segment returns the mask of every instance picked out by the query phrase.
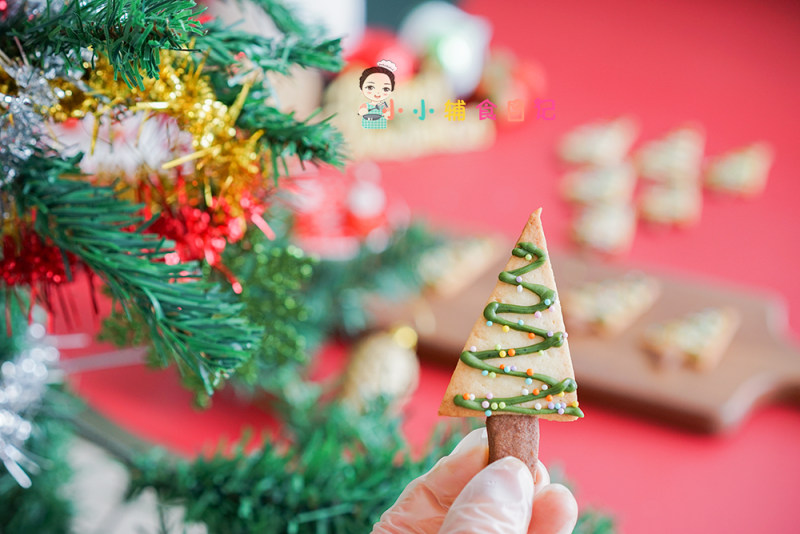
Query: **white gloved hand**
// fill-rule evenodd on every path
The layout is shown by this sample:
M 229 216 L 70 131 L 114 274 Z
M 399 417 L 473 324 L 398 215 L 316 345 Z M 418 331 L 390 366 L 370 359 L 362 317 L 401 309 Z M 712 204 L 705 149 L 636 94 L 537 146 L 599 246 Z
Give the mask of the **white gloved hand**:
M 535 484 L 527 465 L 515 458 L 505 458 L 488 466 L 488 442 L 485 428 L 472 432 L 462 440 L 449 456 L 443 458 L 428 472 L 410 483 L 392 507 L 384 513 L 373 529 L 373 534 L 436 534 L 477 533 L 488 534 L 570 534 L 577 521 L 577 503 L 568 489 L 559 484 L 550 484 L 549 474 L 543 464 L 538 464 Z

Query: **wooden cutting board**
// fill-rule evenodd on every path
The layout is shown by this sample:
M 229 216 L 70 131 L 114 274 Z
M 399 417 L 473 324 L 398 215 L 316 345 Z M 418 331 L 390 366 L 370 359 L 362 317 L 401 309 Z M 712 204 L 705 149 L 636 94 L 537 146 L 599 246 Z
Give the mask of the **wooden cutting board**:
M 786 309 L 779 299 L 766 293 L 702 280 L 650 273 L 662 282 L 662 293 L 655 305 L 625 332 L 611 339 L 570 332 L 569 343 L 581 398 L 699 431 L 718 432 L 735 428 L 749 412 L 766 402 L 780 399 L 800 402 L 800 351 L 786 336 Z M 420 336 L 418 351 L 421 358 L 437 361 L 449 367 L 455 366 L 464 342 L 507 260 L 504 256 L 498 260 L 465 289 L 454 295 L 444 297 L 429 295 L 403 305 L 377 303 L 373 310 L 379 328 L 403 322 L 415 326 Z M 711 306 L 732 306 L 740 311 L 742 322 L 730 346 L 717 368 L 700 373 L 684 367 L 658 368 L 639 345 L 643 331 L 651 323 L 673 318 Z M 589 263 L 576 256 L 556 254 L 552 259 L 559 291 L 590 281 L 619 276 L 631 271 L 621 267 Z

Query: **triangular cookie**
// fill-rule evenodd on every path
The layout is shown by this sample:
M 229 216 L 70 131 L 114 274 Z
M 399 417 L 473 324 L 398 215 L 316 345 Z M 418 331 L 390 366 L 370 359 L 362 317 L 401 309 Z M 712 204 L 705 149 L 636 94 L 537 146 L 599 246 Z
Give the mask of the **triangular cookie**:
M 697 125 L 689 124 L 670 132 L 661 138 L 649 141 L 638 150 L 636 156 L 641 176 L 647 179 L 667 184 L 684 183 L 694 183 L 699 179 L 705 144 L 705 134 L 702 128 Z
M 740 315 L 736 309 L 727 307 L 710 308 L 662 323 L 650 326 L 645 333 L 643 341 L 644 347 L 656 357 L 659 363 L 665 364 L 674 363 L 683 363 L 698 370 L 710 370 L 717 365 L 728 347 L 740 323 Z
M 640 273 L 629 273 L 622 277 L 588 283 L 564 292 L 562 300 L 566 319 L 572 329 L 588 330 L 603 335 L 614 336 L 623 331 L 654 304 L 660 293 L 660 285 L 657 279 Z
M 531 415 L 553 420 L 568 421 L 584 416 L 578 405 L 574 375 L 560 306 L 540 219 L 541 208 L 530 217 L 480 317 L 475 324 L 462 352 L 439 410 L 440 415 L 461 417 L 508 414 Z
M 767 143 L 762 142 L 750 145 L 718 157 L 710 163 L 706 176 L 705 183 L 711 189 L 727 193 L 739 194 L 747 196 L 755 195 L 763 191 L 774 155 L 772 147 Z
M 559 152 L 562 159 L 569 163 L 600 165 L 607 165 L 620 162 L 625 158 L 637 137 L 639 128 L 636 120 L 628 116 L 624 116 L 606 121 L 599 121 L 581 125 L 566 133 L 561 141 Z

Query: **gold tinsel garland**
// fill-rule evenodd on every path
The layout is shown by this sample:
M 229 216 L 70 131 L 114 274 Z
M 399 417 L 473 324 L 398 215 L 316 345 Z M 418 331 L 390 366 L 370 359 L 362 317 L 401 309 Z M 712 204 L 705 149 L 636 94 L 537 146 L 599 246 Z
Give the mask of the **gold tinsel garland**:
M 94 104 L 90 112 L 97 117 L 111 113 L 120 106 L 133 111 L 144 111 L 150 115 L 164 114 L 174 118 L 181 130 L 191 134 L 193 152 L 165 163 L 161 170 L 168 171 L 188 162 L 194 163 L 194 174 L 185 180 L 185 191 L 175 191 L 173 182 L 162 180 L 162 185 L 166 187 L 169 195 L 165 200 L 174 205 L 178 193 L 185 193 L 189 201 L 203 199 L 206 208 L 216 208 L 221 198 L 230 210 L 230 215 L 236 217 L 243 215 L 241 199 L 252 192 L 263 189 L 266 182 L 262 165 L 264 151 L 259 152 L 258 141 L 264 131 L 257 131 L 248 135 L 236 129 L 235 124 L 250 86 L 246 84 L 230 108 L 218 100 L 210 83 L 203 71 L 203 62 L 196 64 L 190 54 L 172 51 L 162 51 L 159 79 L 145 79 L 143 89 L 132 88 L 116 77 L 108 62 L 100 61 L 89 73 L 87 82 L 92 94 L 103 97 L 88 96 L 87 101 Z M 95 120 L 95 131 L 101 122 Z
M 184 194 L 194 206 L 201 200 L 205 208 L 215 209 L 221 199 L 230 210 L 230 215 L 237 217 L 243 214 L 240 198 L 268 187 L 268 166 L 262 164 L 269 155 L 266 149 L 259 147 L 258 142 L 264 131 L 245 133 L 234 126 L 253 81 L 246 82 L 233 105 L 228 106 L 219 101 L 204 70 L 204 61 L 196 62 L 190 53 L 175 51 L 161 51 L 159 78 L 145 78 L 142 89 L 130 87 L 117 77 L 108 61 L 100 57 L 94 64 L 84 63 L 86 73 L 81 82 L 60 78 L 48 82 L 58 97 L 55 104 L 42 111 L 54 124 L 95 115 L 94 130 L 90 154 L 94 151 L 102 118 L 116 120 L 130 112 L 146 112 L 146 120 L 160 114 L 174 118 L 179 128 L 191 135 L 193 152 L 182 155 L 166 163 L 157 172 L 163 176 L 189 162 L 193 163 L 193 174 L 185 177 Z M 0 69 L 0 93 L 17 94 L 16 83 Z M 167 192 L 166 202 L 171 205 L 178 200 L 173 180 L 160 180 Z M 117 176 L 94 176 L 100 182 L 113 181 Z

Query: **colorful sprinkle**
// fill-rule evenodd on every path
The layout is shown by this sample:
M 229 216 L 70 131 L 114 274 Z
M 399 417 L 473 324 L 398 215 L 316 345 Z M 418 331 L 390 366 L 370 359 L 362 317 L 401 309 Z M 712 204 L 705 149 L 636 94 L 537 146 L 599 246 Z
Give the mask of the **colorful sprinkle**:
M 547 408 L 551 410 L 553 410 L 555 407 L 554 403 L 550 402 L 547 404 Z
M 462 395 L 463 399 L 465 400 L 469 400 L 469 394 L 466 394 L 466 393 Z
M 530 254 L 526 254 L 525 256 L 525 260 L 530 261 L 532 260 L 532 255 Z
M 548 309 L 549 312 L 553 312 L 554 310 L 554 306 L 550 306 Z
M 521 319 L 520 318 L 517 322 L 517 323 L 519 326 L 523 326 L 524 325 L 524 321 Z
M 567 332 L 563 332 L 563 338 L 566 339 L 568 338 L 568 334 Z
M 511 348 L 513 349 L 509 349 L 507 353 L 508 353 L 508 356 L 512 357 L 516 355 L 515 349 Z
M 515 279 L 515 280 L 517 283 L 521 283 L 522 282 L 522 278 L 521 276 L 517 276 Z
M 501 401 L 499 404 L 499 408 L 502 409 L 504 409 L 506 407 L 506 403 Z
M 494 372 L 490 372 L 489 375 L 490 378 L 494 378 L 496 377 L 496 373 Z
M 498 354 L 501 358 L 503 358 L 507 356 L 506 351 L 502 350 L 500 350 Z
M 491 320 L 487 320 L 486 322 L 486 326 L 492 326 L 493 324 L 493 322 Z
M 517 369 L 515 365 L 512 365 L 511 367 L 511 371 L 516 371 Z
M 541 311 L 537 311 L 534 313 L 534 317 L 537 318 L 541 318 L 542 316 Z
M 498 409 L 498 404 L 496 402 L 492 402 L 490 406 L 492 410 L 494 410 Z
M 551 299 L 546 298 L 545 300 L 544 298 L 544 303 L 546 306 L 550 306 L 552 303 Z
M 549 337 L 553 337 L 554 333 L 553 331 L 548 331 L 547 334 L 548 339 Z
M 510 329 L 508 325 L 504 325 L 502 328 L 503 333 L 504 332 L 508 332 Z
M 501 370 L 505 370 L 505 366 L 504 364 L 500 364 L 499 367 Z
M 542 390 L 546 390 L 549 389 L 549 385 L 547 384 L 542 384 L 541 388 Z
M 511 367 L 507 367 L 503 370 L 507 373 L 511 372 L 512 371 Z
M 525 381 L 526 384 L 528 385 L 532 384 L 533 380 L 530 378 L 526 378 Z
M 558 409 L 558 414 L 563 415 L 565 411 L 562 407 L 561 409 Z
M 535 395 L 539 395 L 540 391 L 538 388 L 536 388 L 533 390 L 533 394 Z
M 563 391 L 559 392 L 558 395 L 559 397 L 563 397 L 565 396 L 565 392 Z
M 502 346 L 500 344 L 496 344 L 495 346 L 495 350 L 501 350 L 502 348 Z
M 577 400 L 570 403 L 571 408 L 572 407 L 577 407 L 579 406 L 579 402 Z
M 487 400 L 483 400 L 481 404 L 482 408 L 487 409 L 489 408 L 490 404 Z
M 532 333 L 528 333 L 529 340 L 530 339 L 534 339 L 536 337 L 534 333 L 530 332 Z
M 533 376 L 534 372 L 532 371 L 534 370 L 530 368 L 526 370 L 526 374 L 529 376 Z
M 489 371 L 487 370 L 483 370 L 481 374 L 484 376 L 487 376 L 489 373 Z
M 492 415 L 492 411 L 491 410 L 487 410 L 484 412 L 486 417 L 490 417 Z
M 542 406 L 541 403 L 536 403 L 535 402 L 534 407 L 536 410 L 541 410 Z
M 548 395 L 545 397 L 548 402 L 551 402 L 553 400 L 553 396 L 552 395 Z
M 486 398 L 490 400 L 493 398 L 493 394 L 491 392 L 486 394 Z
M 467 400 L 474 401 L 475 399 L 475 395 L 473 394 L 469 394 L 469 399 Z

